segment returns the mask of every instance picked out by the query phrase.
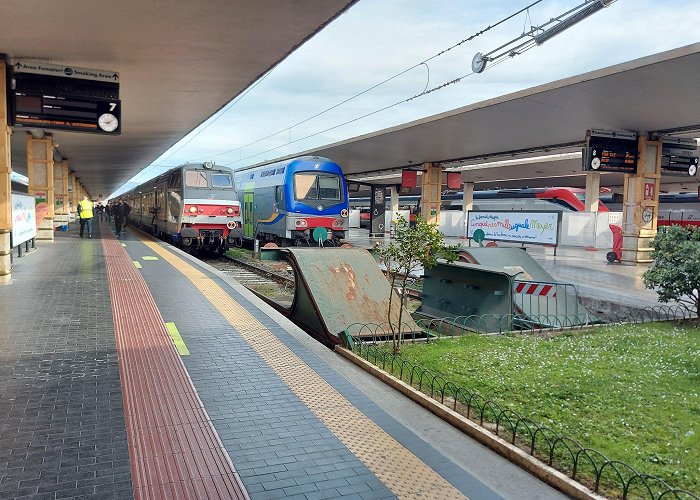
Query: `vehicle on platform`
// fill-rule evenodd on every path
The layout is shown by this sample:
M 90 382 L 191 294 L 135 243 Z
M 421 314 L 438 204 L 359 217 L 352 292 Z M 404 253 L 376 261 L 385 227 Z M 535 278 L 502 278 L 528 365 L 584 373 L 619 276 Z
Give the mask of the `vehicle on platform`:
M 659 193 L 659 208 L 657 216 L 657 226 L 677 225 L 686 226 L 700 226 L 700 198 L 697 192 L 685 192 L 681 193 Z M 614 194 L 611 193 L 599 196 L 601 200 L 605 203 L 611 211 L 623 212 L 623 198 L 622 194 Z
M 234 244 L 232 232 L 242 226 L 241 207 L 234 187 L 233 172 L 230 168 L 217 166 L 209 162 L 203 163 L 187 164 L 174 168 L 155 178 L 134 188 L 119 197 L 131 207 L 128 217 L 129 223 L 140 227 L 149 232 L 186 250 L 200 249 L 210 251 L 223 252 Z
M 282 246 L 318 246 L 320 241 L 324 246 L 339 246 L 348 236 L 349 227 L 347 186 L 340 166 L 326 157 L 304 156 L 264 165 L 260 165 L 235 171 L 234 176 L 236 189 L 243 208 L 243 227 L 234 229 L 233 233 L 237 240 L 252 242 L 258 240 L 261 245 L 272 243 Z
M 474 191 L 473 196 L 473 210 L 488 210 L 501 211 L 505 210 L 522 211 L 542 211 L 581 212 L 585 211 L 585 188 L 551 187 L 549 188 L 532 188 Z M 441 211 L 461 211 L 463 206 L 463 192 L 455 192 L 443 193 L 441 197 Z M 420 205 L 420 195 L 401 195 L 399 199 L 399 209 L 410 209 L 412 214 L 419 211 Z M 350 208 L 360 208 L 360 223 L 363 228 L 363 214 L 368 225 L 369 219 L 369 198 L 351 198 L 350 203 Z M 609 208 L 603 203 L 599 203 L 599 211 L 606 212 Z

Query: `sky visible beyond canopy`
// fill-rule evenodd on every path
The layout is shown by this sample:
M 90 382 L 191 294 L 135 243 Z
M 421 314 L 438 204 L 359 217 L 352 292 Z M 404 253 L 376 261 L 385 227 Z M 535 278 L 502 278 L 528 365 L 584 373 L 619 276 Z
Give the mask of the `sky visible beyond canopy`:
M 187 162 L 209 161 L 236 168 L 271 160 L 499 96 L 700 41 L 700 0 L 619 0 L 538 47 L 477 74 L 470 75 L 472 59 L 477 52 L 486 53 L 581 4 L 585 0 L 545 0 L 507 22 L 366 93 L 368 89 L 428 59 L 527 6 L 534 0 L 361 0 L 277 66 L 251 88 L 189 134 L 123 187 L 118 193 L 154 177 L 168 169 Z M 465 79 L 407 102 L 401 101 L 461 77 Z M 308 119 L 359 94 L 363 94 L 317 117 Z

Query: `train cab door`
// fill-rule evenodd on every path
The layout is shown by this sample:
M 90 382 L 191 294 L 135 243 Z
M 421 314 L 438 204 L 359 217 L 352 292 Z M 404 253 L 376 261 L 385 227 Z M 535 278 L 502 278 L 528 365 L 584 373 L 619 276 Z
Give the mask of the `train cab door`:
M 245 192 L 244 195 L 243 218 L 244 222 L 244 236 L 248 238 L 254 238 L 254 229 L 253 208 L 254 194 L 251 192 Z

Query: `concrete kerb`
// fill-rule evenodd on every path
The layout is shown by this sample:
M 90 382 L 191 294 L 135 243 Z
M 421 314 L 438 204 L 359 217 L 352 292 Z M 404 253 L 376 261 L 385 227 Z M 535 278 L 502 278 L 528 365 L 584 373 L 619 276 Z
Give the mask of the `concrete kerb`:
M 336 345 L 335 351 L 343 357 L 374 376 L 389 386 L 400 392 L 426 409 L 471 437 L 532 474 L 553 487 L 574 498 L 584 500 L 604 500 L 604 497 L 595 493 L 581 484 L 535 458 L 519 448 L 511 444 L 477 425 L 466 418 L 416 390 L 404 382 L 396 378 L 345 348 Z

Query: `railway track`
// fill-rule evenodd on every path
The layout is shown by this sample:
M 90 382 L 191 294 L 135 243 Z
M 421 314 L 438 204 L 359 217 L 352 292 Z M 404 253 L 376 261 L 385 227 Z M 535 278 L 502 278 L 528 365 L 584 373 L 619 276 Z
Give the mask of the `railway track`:
M 248 288 L 279 302 L 291 302 L 294 292 L 295 281 L 293 273 L 271 268 L 264 265 L 226 256 L 201 256 L 200 260 L 223 272 Z

